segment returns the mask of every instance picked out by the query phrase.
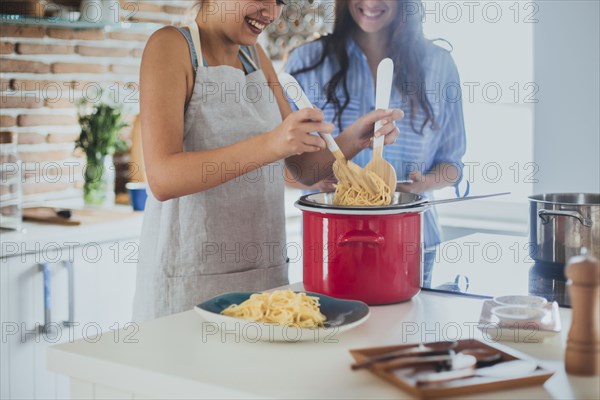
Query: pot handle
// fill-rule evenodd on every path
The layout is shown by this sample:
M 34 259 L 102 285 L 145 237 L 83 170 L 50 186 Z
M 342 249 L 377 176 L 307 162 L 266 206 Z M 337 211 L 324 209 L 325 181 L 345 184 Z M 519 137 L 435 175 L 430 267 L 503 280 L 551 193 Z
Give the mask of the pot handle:
M 338 243 L 341 246 L 351 245 L 357 243 L 371 244 L 381 246 L 385 244 L 385 238 L 381 235 L 374 232 L 356 231 L 348 233 L 341 238 Z
M 550 220 L 550 216 L 561 216 L 570 217 L 578 219 L 580 223 L 586 227 L 590 228 L 593 224 L 592 220 L 584 217 L 579 213 L 575 211 L 568 211 L 548 210 L 543 209 L 538 211 L 538 215 L 541 219 L 544 224 L 547 224 Z

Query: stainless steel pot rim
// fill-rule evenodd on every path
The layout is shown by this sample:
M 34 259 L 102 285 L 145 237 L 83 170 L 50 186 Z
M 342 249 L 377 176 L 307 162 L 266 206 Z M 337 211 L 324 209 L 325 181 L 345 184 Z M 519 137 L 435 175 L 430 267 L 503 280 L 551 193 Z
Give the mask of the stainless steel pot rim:
M 537 194 L 528 197 L 529 201 L 537 203 L 556 205 L 581 206 L 600 206 L 600 193 L 545 193 L 543 194 Z M 582 200 L 576 200 L 578 199 L 584 199 Z M 593 201 L 586 200 L 588 199 Z
M 356 209 L 346 208 L 331 208 L 324 206 L 308 205 L 297 200 L 295 207 L 303 211 L 325 214 L 346 215 L 368 215 L 372 216 L 379 215 L 392 215 L 399 214 L 422 213 L 431 207 L 427 205 L 419 206 L 396 208 L 385 207 Z
M 422 205 L 429 200 L 425 197 L 418 194 L 403 192 L 395 192 L 392 204 L 385 206 L 340 206 L 333 203 L 334 192 L 321 192 L 301 196 L 297 203 L 309 207 L 323 208 L 328 209 L 351 210 L 371 211 L 380 210 L 393 210 L 417 207 Z
M 301 210 L 331 214 L 350 215 L 387 215 L 414 212 L 418 213 L 426 211 L 430 206 L 426 204 L 427 199 L 421 195 L 403 192 L 396 192 L 392 204 L 388 206 L 338 206 L 333 204 L 333 192 L 321 192 L 302 196 L 294 205 Z

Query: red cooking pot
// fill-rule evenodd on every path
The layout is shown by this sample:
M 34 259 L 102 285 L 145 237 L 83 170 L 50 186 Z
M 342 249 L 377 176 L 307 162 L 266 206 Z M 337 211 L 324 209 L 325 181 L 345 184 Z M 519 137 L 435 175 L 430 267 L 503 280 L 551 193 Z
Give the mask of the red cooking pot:
M 419 195 L 397 192 L 391 206 L 375 207 L 357 207 L 337 206 L 333 205 L 333 193 L 320 193 L 304 196 L 295 204 L 303 213 L 303 270 L 304 286 L 306 290 L 344 299 L 360 300 L 370 305 L 388 304 L 409 300 L 421 290 L 421 272 L 423 225 L 423 213 L 427 210 L 426 199 Z

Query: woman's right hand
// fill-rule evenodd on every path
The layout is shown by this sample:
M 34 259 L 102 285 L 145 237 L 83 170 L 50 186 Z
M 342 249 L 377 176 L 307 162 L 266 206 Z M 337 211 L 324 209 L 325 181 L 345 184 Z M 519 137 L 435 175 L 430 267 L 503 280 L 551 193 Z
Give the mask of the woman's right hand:
M 306 108 L 290 114 L 286 117 L 284 121 L 273 130 L 268 133 L 270 136 L 270 143 L 274 152 L 281 159 L 307 152 L 315 152 L 326 148 L 325 141 L 319 137 L 309 133 L 316 132 L 323 134 L 329 134 L 334 131 L 335 127 L 332 123 L 324 122 L 324 115 L 322 111 L 318 109 L 310 109 Z
M 350 138 L 354 148 L 358 151 L 370 146 L 372 143 L 374 136 L 385 136 L 384 143 L 386 145 L 393 144 L 396 140 L 399 134 L 395 121 L 401 120 L 404 116 L 404 112 L 399 109 L 389 109 L 385 110 L 376 110 L 364 115 L 349 126 L 339 135 Z M 374 124 L 379 121 L 383 124 L 378 131 L 374 133 Z

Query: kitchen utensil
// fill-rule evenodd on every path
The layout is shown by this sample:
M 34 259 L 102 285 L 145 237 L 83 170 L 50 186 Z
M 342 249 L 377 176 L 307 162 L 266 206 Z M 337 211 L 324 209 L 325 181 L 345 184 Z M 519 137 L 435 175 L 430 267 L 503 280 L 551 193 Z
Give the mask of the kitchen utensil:
M 333 193 L 319 193 L 302 197 L 299 200 L 300 205 L 312 206 L 321 208 L 334 209 L 339 210 L 341 214 L 345 210 L 353 211 L 357 210 L 370 211 L 374 214 L 381 212 L 386 213 L 390 210 L 395 209 L 409 209 L 415 207 L 420 207 L 481 199 L 488 198 L 510 194 L 510 192 L 497 193 L 493 194 L 445 199 L 429 201 L 423 196 L 416 194 L 404 192 L 396 192 L 392 198 L 392 203 L 387 206 L 338 206 L 333 203 Z
M 68 209 L 64 209 L 62 210 L 55 210 L 57 216 L 62 217 L 60 218 L 68 219 L 72 217 L 72 211 Z
M 412 357 L 407 357 L 374 364 L 374 368 L 388 370 L 392 370 L 412 368 L 417 368 L 431 366 L 435 366 L 436 370 L 442 369 L 443 370 L 455 369 L 474 368 L 477 363 L 476 357 L 459 353 L 458 354 L 451 350 L 447 352 L 447 354 L 437 355 L 428 355 Z
M 23 210 L 23 219 L 25 220 L 39 222 L 52 223 L 60 225 L 76 226 L 81 224 L 81 221 L 72 218 L 72 212 L 69 210 L 63 210 L 59 211 L 52 207 L 37 207 L 35 208 L 27 208 Z M 69 217 L 68 215 L 66 211 L 69 211 Z
M 600 265 L 599 260 L 585 254 L 580 256 L 572 258 L 566 268 L 565 274 L 569 279 L 569 286 L 572 302 L 572 321 L 568 336 L 565 357 L 565 365 L 567 373 L 586 376 L 600 375 L 600 331 L 599 327 L 600 271 Z
M 476 358 L 478 367 L 488 366 L 497 362 L 501 360 L 501 353 L 495 350 L 488 348 L 468 348 L 460 351 L 460 354 L 466 355 L 470 355 Z
M 356 370 L 366 368 L 376 363 L 397 358 L 414 356 L 427 355 L 448 354 L 448 351 L 457 347 L 457 341 L 442 341 L 440 342 L 433 342 L 425 344 L 422 343 L 417 346 L 388 353 L 381 354 L 367 359 L 363 361 L 352 364 L 351 369 Z
M 439 355 L 424 355 L 409 357 L 403 357 L 387 361 L 378 362 L 374 364 L 376 367 L 388 370 L 393 369 L 421 367 L 425 364 L 433 364 L 439 372 L 438 368 L 458 370 L 459 369 L 481 367 L 491 365 L 501 360 L 501 355 L 499 351 L 489 349 L 477 348 L 466 348 L 457 353 L 451 349 Z M 459 342 L 454 342 L 456 347 Z
M 511 192 L 503 192 L 501 193 L 497 193 L 484 195 L 472 196 L 454 198 L 437 200 L 427 201 L 423 203 L 429 206 L 435 205 L 452 203 L 466 201 L 481 199 L 507 195 Z
M 554 193 L 550 194 L 540 194 L 529 197 L 530 205 L 529 232 L 531 257 L 537 261 L 565 264 L 571 257 L 579 255 L 582 248 L 586 247 L 589 253 L 596 258 L 600 258 L 600 193 Z
M 439 372 L 418 374 L 416 378 L 418 384 L 422 384 L 442 382 L 473 377 L 477 376 L 495 378 L 516 378 L 528 375 L 537 369 L 537 365 L 534 361 L 526 360 L 516 360 L 499 363 L 493 366 L 481 368 L 468 368 L 454 369 L 451 371 L 445 371 Z
M 346 182 L 355 186 L 362 187 L 367 190 L 372 194 L 376 194 L 377 186 L 371 180 L 369 176 L 363 172 L 362 168 L 351 161 L 347 160 L 335 141 L 330 134 L 319 134 L 321 138 L 325 141 L 328 148 L 334 156 L 336 160 L 333 165 L 333 170 L 335 175 L 339 181 Z M 290 88 L 294 88 L 297 93 L 293 96 L 287 96 L 294 101 L 298 109 L 313 108 L 312 104 L 299 84 L 292 75 L 285 73 L 279 73 L 279 79 L 286 93 Z
M 23 209 L 23 220 L 29 221 L 46 223 L 70 226 L 75 226 L 83 224 L 100 223 L 108 222 L 112 220 L 127 218 L 135 214 L 130 211 L 108 210 L 96 209 L 57 209 L 53 207 L 35 207 L 33 208 L 27 208 Z
M 540 367 L 525 375 L 493 378 L 485 377 L 473 377 L 469 379 L 459 379 L 427 384 L 417 384 L 416 377 L 422 373 L 428 372 L 433 373 L 439 363 L 432 366 L 426 365 L 417 365 L 413 368 L 386 369 L 378 366 L 368 369 L 369 373 L 376 375 L 391 384 L 407 392 L 404 397 L 419 398 L 446 398 L 453 397 L 460 398 L 482 392 L 490 392 L 496 390 L 504 390 L 533 385 L 541 385 L 555 373 Z M 507 347 L 505 351 L 493 347 L 484 342 L 471 338 L 458 340 L 458 344 L 454 351 L 468 354 L 467 351 L 485 351 L 489 353 L 500 353 L 500 359 L 496 359 L 495 365 L 500 365 L 510 361 L 522 359 L 520 353 Z M 376 347 L 349 350 L 355 362 L 360 362 L 366 359 L 377 355 L 414 347 L 414 345 L 398 345 L 394 346 Z M 477 364 L 478 368 L 486 357 L 478 358 Z M 468 372 L 474 369 L 467 369 Z
M 373 172 L 383 179 L 392 191 L 396 188 L 396 173 L 394 167 L 383 158 L 384 135 L 374 139 L 373 146 L 372 159 L 364 168 Z M 391 94 L 394 70 L 394 65 L 392 59 L 386 58 L 380 62 L 377 69 L 376 98 L 376 109 L 388 109 Z M 375 131 L 379 130 L 382 125 L 379 120 L 375 125 Z
M 213 324 L 215 328 L 222 329 L 226 332 L 241 332 L 246 335 L 243 339 L 254 342 L 258 341 L 277 342 L 319 341 L 331 339 L 344 332 L 359 326 L 367 320 L 370 314 L 369 307 L 363 302 L 338 299 L 317 293 L 305 292 L 311 296 L 319 297 L 320 310 L 326 317 L 325 326 L 317 329 L 299 328 L 292 326 L 285 326 L 269 323 L 256 322 L 222 315 L 221 312 L 232 304 L 239 304 L 248 299 L 252 292 L 233 292 L 220 295 L 196 306 L 195 311 L 206 321 Z

